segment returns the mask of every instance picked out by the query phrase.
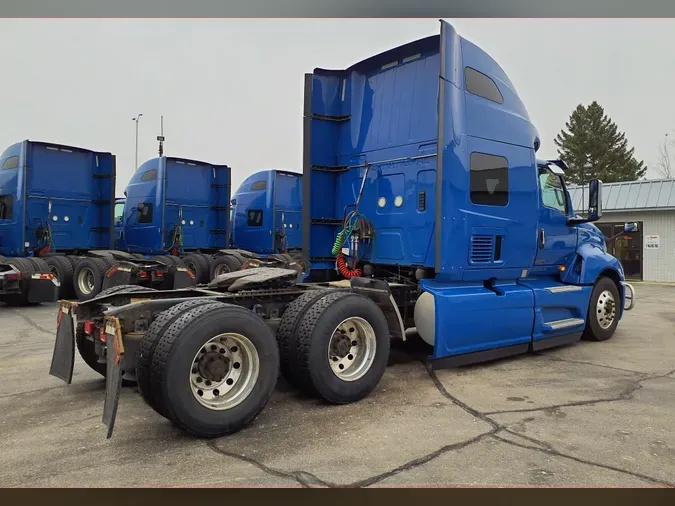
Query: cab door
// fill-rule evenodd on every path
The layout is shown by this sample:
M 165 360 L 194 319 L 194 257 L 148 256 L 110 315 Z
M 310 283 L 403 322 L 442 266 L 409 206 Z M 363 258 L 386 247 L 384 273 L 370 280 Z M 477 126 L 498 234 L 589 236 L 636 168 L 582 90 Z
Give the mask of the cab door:
M 577 239 L 577 228 L 567 224 L 570 211 L 570 205 L 562 176 L 553 172 L 549 167 L 539 165 L 538 170 L 538 189 L 540 197 L 539 201 L 537 241 L 537 251 L 535 266 L 551 266 L 566 265 L 576 251 Z

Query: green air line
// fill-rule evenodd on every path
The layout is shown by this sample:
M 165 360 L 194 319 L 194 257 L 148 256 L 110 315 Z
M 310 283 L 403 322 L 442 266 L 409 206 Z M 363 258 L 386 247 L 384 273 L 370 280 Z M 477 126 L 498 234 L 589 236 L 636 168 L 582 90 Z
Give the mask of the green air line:
M 333 256 L 337 256 L 339 253 L 344 243 L 344 238 L 347 231 L 346 229 L 342 229 L 338 234 L 332 249 L 332 252 Z

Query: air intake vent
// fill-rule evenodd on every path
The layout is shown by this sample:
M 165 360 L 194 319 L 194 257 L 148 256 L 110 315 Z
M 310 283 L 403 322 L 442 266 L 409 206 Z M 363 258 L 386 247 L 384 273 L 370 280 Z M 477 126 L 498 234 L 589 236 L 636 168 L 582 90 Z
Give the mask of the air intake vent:
M 493 260 L 493 236 L 481 235 L 474 235 L 471 239 L 470 264 L 490 264 Z

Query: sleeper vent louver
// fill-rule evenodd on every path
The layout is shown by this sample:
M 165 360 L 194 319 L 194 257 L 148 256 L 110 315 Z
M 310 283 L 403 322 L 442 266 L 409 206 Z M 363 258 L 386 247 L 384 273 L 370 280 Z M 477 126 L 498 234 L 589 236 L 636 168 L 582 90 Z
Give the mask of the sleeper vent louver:
M 470 264 L 487 264 L 493 262 L 493 237 L 484 235 L 474 235 L 471 239 L 471 243 Z

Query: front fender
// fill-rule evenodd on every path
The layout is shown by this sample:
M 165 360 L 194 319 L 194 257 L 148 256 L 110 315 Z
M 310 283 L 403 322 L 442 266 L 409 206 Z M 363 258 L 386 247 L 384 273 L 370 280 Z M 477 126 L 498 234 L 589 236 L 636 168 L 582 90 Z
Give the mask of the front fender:
M 579 283 L 584 284 L 591 285 L 595 283 L 599 276 L 604 272 L 608 270 L 613 271 L 618 278 L 618 282 L 623 282 L 625 278 L 622 266 L 618 259 L 595 246 L 590 244 L 583 244 L 577 248 L 577 254 L 582 259 Z

